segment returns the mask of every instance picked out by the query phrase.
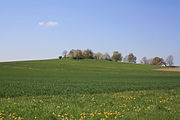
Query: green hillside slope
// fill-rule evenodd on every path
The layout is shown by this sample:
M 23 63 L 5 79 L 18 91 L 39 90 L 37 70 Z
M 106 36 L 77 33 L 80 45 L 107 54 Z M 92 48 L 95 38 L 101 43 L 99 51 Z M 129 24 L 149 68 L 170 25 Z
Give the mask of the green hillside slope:
M 137 119 L 145 119 L 154 120 L 156 119 L 161 120 L 172 119 L 176 120 L 178 117 L 178 113 L 180 110 L 180 106 L 179 102 L 180 96 L 179 94 L 180 90 L 180 72 L 175 72 L 155 71 L 151 69 L 162 68 L 159 66 L 121 63 L 99 60 L 85 60 L 55 59 L 53 60 L 23 61 L 19 62 L 6 62 L 0 63 L 0 120 L 8 119 L 29 120 L 92 120 Z
M 168 72 L 154 71 L 150 69 L 158 68 L 158 66 L 144 65 L 131 64 L 125 63 L 119 63 L 107 61 L 87 60 L 44 60 L 42 61 L 34 61 L 18 62 L 0 63 L 0 97 L 26 96 L 47 95 L 56 95 L 76 93 L 109 93 L 130 90 L 155 89 L 166 89 L 175 88 L 180 86 L 180 73 L 176 72 Z

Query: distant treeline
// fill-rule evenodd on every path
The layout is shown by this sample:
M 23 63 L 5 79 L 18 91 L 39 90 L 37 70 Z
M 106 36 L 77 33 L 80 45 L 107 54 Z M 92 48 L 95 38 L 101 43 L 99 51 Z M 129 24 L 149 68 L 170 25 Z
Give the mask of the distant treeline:
M 63 58 L 80 59 L 92 59 L 105 60 L 119 62 L 123 62 L 136 63 L 137 58 L 133 53 L 129 53 L 127 56 L 123 57 L 121 53 L 118 51 L 114 51 L 112 56 L 111 56 L 107 53 L 101 53 L 99 52 L 95 53 L 91 50 L 90 49 L 82 50 L 76 49 L 78 50 L 76 50 L 73 49 L 68 52 L 67 50 L 64 50 L 62 54 L 64 56 L 59 56 L 59 59 Z M 173 57 L 171 54 L 170 57 L 169 55 L 165 61 L 164 59 L 160 57 L 156 57 L 148 59 L 146 58 L 148 57 L 143 57 L 140 61 L 141 64 L 146 64 L 159 65 L 172 66 L 173 64 Z

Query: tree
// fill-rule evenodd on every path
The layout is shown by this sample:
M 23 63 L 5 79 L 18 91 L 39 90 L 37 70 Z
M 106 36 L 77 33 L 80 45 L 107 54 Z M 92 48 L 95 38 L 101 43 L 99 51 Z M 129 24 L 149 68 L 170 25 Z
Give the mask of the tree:
M 62 54 L 64 57 L 65 59 L 66 57 L 68 52 L 66 51 L 68 50 L 64 50 Z
M 126 56 L 123 58 L 123 62 L 128 62 L 128 56 Z
M 117 52 L 119 51 L 114 51 L 113 53 L 112 60 L 117 62 L 118 61 L 122 61 L 122 57 L 121 53 Z
M 166 60 L 166 62 L 168 66 L 172 66 L 174 64 L 173 61 L 174 59 L 172 55 L 169 55 Z
M 111 58 L 109 54 L 107 53 L 106 53 L 102 56 L 104 60 L 111 60 Z
M 96 59 L 102 59 L 103 54 L 99 52 L 94 54 L 93 53 L 93 58 Z
M 161 58 L 162 59 L 162 63 L 161 61 L 162 65 L 168 66 L 167 65 L 167 63 L 163 60 L 165 59 Z
M 143 57 L 140 62 L 142 63 L 140 64 L 148 64 L 148 59 L 145 57 Z
M 147 60 L 147 64 L 153 64 L 153 58 L 151 58 Z
M 75 50 L 73 49 L 69 51 L 68 57 L 70 58 L 74 58 L 74 56 Z
M 132 53 L 131 52 L 128 56 L 128 62 L 132 63 L 136 63 L 136 58 L 134 54 Z
M 83 59 L 82 51 L 80 50 L 75 50 L 74 55 L 74 59 Z
M 93 54 L 92 50 L 86 49 L 88 50 L 85 50 L 81 53 L 83 54 L 83 58 L 88 59 L 93 59 Z
M 80 50 L 71 50 L 68 55 L 68 57 L 75 59 L 83 59 L 82 51 Z
M 152 63 L 154 65 L 163 65 L 163 63 L 166 67 L 166 65 L 163 58 L 158 57 L 154 57 Z

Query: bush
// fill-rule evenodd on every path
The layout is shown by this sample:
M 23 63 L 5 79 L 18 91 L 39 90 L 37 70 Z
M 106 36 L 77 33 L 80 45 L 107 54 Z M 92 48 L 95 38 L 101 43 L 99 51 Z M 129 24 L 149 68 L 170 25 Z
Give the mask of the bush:
M 59 56 L 59 59 L 62 59 L 62 56 Z

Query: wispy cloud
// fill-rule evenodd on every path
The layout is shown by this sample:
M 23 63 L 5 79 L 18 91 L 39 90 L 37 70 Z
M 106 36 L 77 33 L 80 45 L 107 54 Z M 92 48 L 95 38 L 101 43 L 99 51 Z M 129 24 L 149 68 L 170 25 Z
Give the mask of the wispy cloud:
M 38 24 L 41 26 L 49 27 L 58 26 L 59 24 L 59 22 L 54 21 L 50 21 L 48 22 L 39 22 Z

